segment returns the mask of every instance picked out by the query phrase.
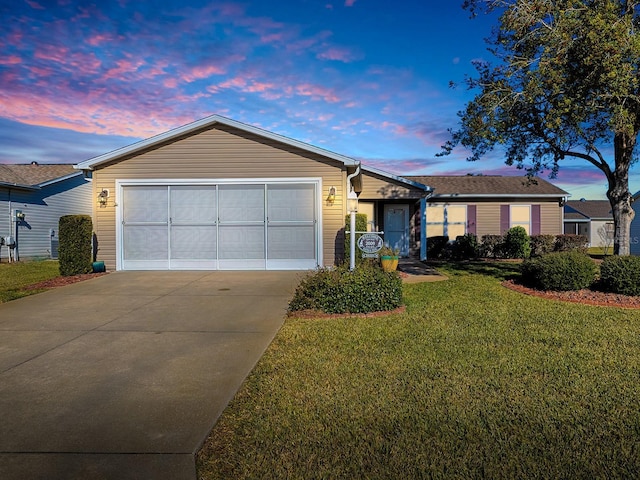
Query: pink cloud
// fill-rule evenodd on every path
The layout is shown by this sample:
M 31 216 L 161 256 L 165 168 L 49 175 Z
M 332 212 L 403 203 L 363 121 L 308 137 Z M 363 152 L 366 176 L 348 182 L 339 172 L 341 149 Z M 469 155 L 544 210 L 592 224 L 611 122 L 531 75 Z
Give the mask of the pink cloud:
M 336 103 L 340 101 L 340 100 L 333 90 L 323 87 L 306 83 L 307 84 L 301 84 L 294 87 L 296 94 L 302 96 L 306 96 L 310 97 L 315 100 L 320 99 L 330 103 Z
M 26 2 L 31 8 L 39 10 L 43 10 L 46 8 L 36 2 L 31 0 L 27 0 L 27 2 Z
M 345 0 L 345 7 L 352 7 L 356 2 L 356 0 Z
M 349 63 L 359 58 L 359 56 L 353 52 L 345 48 L 331 47 L 326 50 L 318 54 L 317 58 L 325 60 L 342 61 L 340 62 Z
M 118 60 L 116 63 L 117 66 L 108 70 L 103 76 L 103 79 L 119 79 L 126 75 L 136 71 L 145 63 L 140 60 L 133 62 L 126 60 Z
M 207 78 L 213 75 L 220 75 L 226 73 L 225 69 L 217 65 L 208 65 L 204 66 L 199 66 L 194 68 L 188 73 L 182 75 L 182 79 L 189 83 L 201 79 Z
M 7 65 L 14 65 L 22 63 L 22 59 L 18 56 L 14 55 L 12 55 L 8 56 L 0 57 L 0 64 Z
M 176 88 L 178 84 L 177 79 L 173 78 L 168 78 L 170 79 L 166 79 L 163 81 L 163 85 L 168 88 Z

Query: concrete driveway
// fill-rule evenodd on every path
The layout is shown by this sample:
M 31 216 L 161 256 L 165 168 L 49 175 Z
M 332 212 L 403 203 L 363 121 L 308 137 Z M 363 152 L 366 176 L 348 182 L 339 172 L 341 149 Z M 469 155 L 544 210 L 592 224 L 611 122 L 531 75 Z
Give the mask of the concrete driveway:
M 218 418 L 282 325 L 287 305 L 301 276 L 300 272 L 119 272 L 0 305 L 0 479 L 195 479 L 195 455 Z

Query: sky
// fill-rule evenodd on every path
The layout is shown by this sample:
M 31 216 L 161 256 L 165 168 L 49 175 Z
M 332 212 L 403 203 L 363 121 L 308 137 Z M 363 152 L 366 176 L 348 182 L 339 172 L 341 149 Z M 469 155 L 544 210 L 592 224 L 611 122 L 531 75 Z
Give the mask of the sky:
M 225 0 L 179 1 L 102 0 L 91 2 L 67 0 L 0 0 L 0 163 L 77 163 L 214 114 L 218 114 L 360 160 L 364 164 L 399 175 L 451 175 L 478 174 L 523 175 L 523 171 L 506 165 L 498 152 L 476 162 L 465 161 L 469 153 L 460 147 L 447 157 L 435 156 L 458 123 L 457 114 L 474 95 L 459 84 L 474 71 L 472 60 L 493 60 L 484 41 L 498 21 L 495 17 L 483 16 L 473 19 L 461 7 L 462 0 Z M 602 172 L 582 161 L 566 161 L 553 183 L 571 193 L 571 198 L 605 199 L 606 181 Z M 640 169 L 633 169 L 630 182 L 632 194 L 640 189 Z

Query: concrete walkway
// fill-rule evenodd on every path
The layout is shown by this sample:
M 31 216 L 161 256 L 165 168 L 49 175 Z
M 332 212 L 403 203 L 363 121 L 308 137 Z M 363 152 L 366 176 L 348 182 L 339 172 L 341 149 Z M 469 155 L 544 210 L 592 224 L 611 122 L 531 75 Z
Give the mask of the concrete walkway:
M 195 454 L 224 409 L 282 325 L 286 307 L 302 274 L 295 272 L 119 272 L 0 305 L 0 479 L 153 479 L 195 479 Z

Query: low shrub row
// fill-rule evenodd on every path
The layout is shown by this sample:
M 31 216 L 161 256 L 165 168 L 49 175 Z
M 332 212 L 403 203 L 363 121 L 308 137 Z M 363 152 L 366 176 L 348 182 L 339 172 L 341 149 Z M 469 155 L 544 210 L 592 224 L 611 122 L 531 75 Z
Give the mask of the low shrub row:
M 304 278 L 296 289 L 294 296 L 289 305 L 289 312 L 308 310 L 315 310 L 330 314 L 347 313 L 365 313 L 379 311 L 390 311 L 402 305 L 402 281 L 397 272 L 384 272 L 379 266 L 372 262 L 364 262 L 356 266 L 355 271 L 350 271 L 345 264 L 336 268 L 322 268 Z
M 591 288 L 608 292 L 634 296 L 640 295 L 640 257 L 626 256 L 616 256 L 606 258 L 599 267 L 588 255 L 578 251 L 566 251 L 564 252 L 556 252 L 525 260 L 521 266 L 521 279 L 523 284 L 541 290 L 570 291 Z
M 436 236 L 427 238 L 427 259 L 463 259 L 480 258 L 511 259 L 537 257 L 554 252 L 573 251 L 578 251 L 586 253 L 588 241 L 587 237 L 580 235 L 565 234 L 561 235 L 537 235 L 529 236 L 523 227 L 517 226 L 507 231 L 504 235 L 483 235 L 480 242 L 475 234 L 467 234 L 457 237 L 452 243 L 448 236 Z

